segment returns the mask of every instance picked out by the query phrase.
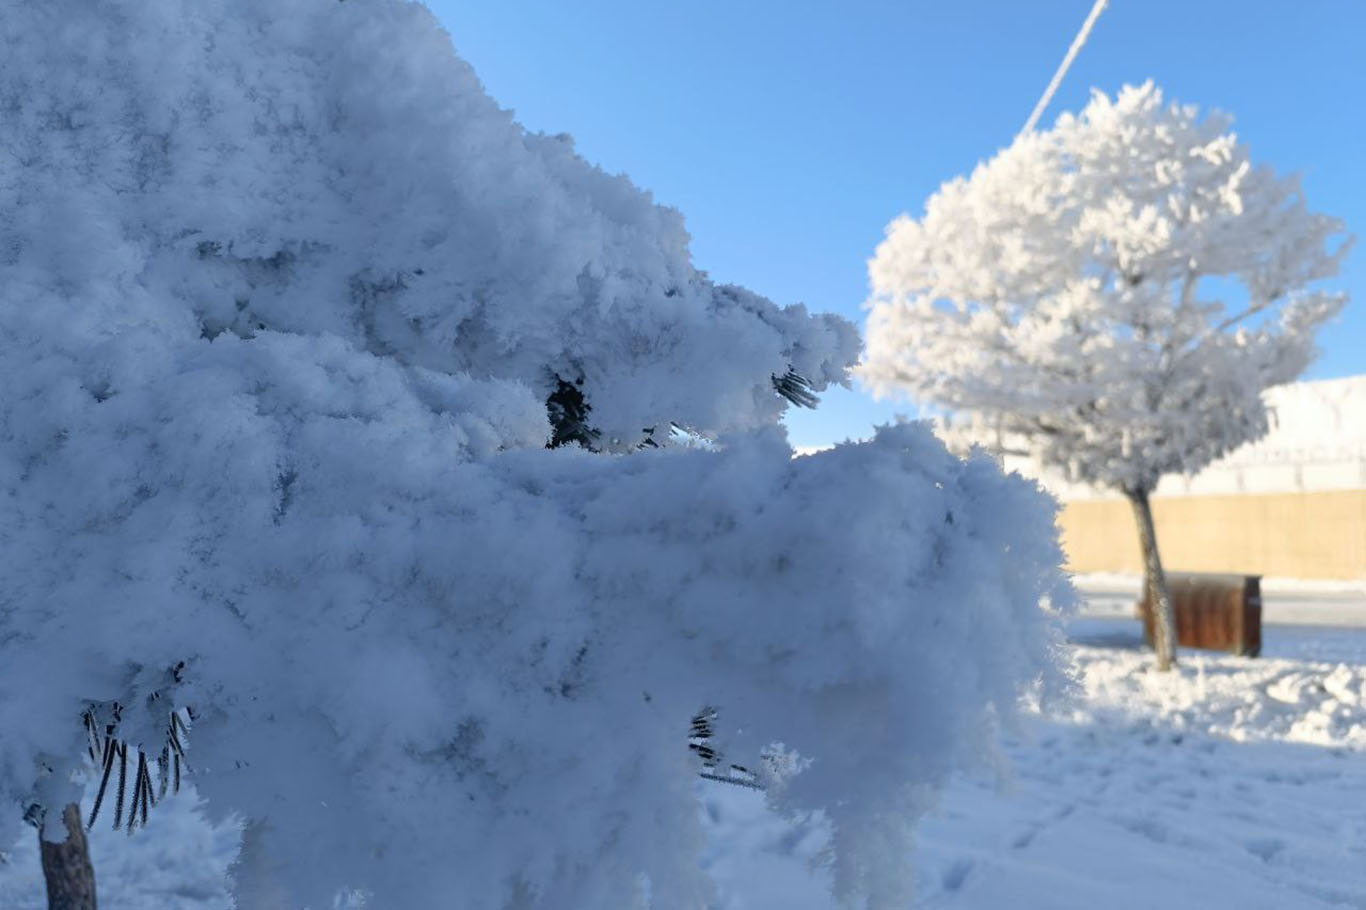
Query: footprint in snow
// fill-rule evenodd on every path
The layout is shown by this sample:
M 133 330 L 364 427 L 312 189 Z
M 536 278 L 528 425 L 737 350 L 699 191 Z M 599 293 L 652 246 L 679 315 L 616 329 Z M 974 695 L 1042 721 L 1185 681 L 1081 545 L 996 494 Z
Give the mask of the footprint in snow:
M 961 889 L 975 867 L 975 862 L 971 858 L 963 857 L 954 861 L 942 872 L 941 879 L 942 889 L 947 892 L 955 892 Z
M 1286 844 L 1283 840 L 1276 838 L 1256 838 L 1246 841 L 1244 845 L 1248 852 L 1259 858 L 1264 862 L 1269 862 L 1286 848 Z

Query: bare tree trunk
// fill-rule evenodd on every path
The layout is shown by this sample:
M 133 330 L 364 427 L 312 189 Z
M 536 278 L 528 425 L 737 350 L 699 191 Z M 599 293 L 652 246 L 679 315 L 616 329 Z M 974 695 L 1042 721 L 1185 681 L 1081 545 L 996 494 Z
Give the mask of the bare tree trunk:
M 42 868 L 46 884 L 49 910 L 96 910 L 96 894 L 94 872 L 89 853 L 87 839 L 82 824 L 79 806 L 72 802 L 63 809 L 62 818 L 67 834 L 65 842 L 54 843 L 44 839 L 41 826 L 38 833 Z
M 1174 610 L 1158 548 L 1148 492 L 1144 490 L 1124 490 L 1132 506 L 1138 528 L 1144 565 L 1145 587 L 1151 599 L 1153 615 L 1154 645 L 1157 658 L 1157 666 L 1160 671 L 1169 671 L 1176 662 Z

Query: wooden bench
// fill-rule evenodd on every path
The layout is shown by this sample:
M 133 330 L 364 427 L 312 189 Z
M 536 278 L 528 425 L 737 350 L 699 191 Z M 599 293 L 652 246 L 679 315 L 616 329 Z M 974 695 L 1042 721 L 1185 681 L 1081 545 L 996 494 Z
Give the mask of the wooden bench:
M 1261 622 L 1262 604 L 1259 575 L 1168 572 L 1166 577 L 1173 605 L 1178 647 L 1225 651 L 1254 658 L 1261 651 Z M 1143 621 L 1145 639 L 1151 647 L 1153 639 L 1152 600 L 1145 581 L 1143 595 L 1136 607 Z

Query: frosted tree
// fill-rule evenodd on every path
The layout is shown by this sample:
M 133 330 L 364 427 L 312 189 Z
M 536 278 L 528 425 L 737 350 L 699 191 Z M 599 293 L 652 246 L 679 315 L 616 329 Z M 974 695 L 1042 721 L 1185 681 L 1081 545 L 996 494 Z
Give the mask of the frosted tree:
M 1346 247 L 1340 221 L 1307 210 L 1298 179 L 1253 166 L 1224 116 L 1200 117 L 1193 107 L 1166 104 L 1152 83 L 1123 89 L 1114 100 L 1098 92 L 1079 116 L 1063 115 L 1050 131 L 1025 134 L 967 177 L 949 181 L 928 201 L 922 218 L 896 218 L 870 264 L 872 290 L 864 378 L 882 392 L 902 392 L 942 407 L 976 440 L 1016 448 L 1071 478 L 1121 492 L 1134 506 L 1149 589 L 1157 593 L 1157 652 L 1164 669 L 1174 660 L 1171 610 L 1148 499 L 1163 474 L 1194 471 L 1268 429 L 1262 389 L 1297 377 L 1314 356 L 1314 332 L 1343 306 L 1344 296 L 1311 287 L 1336 272 Z
M 754 771 L 776 812 L 827 814 L 836 887 L 874 907 L 905 906 L 913 822 L 951 770 L 983 753 L 994 722 L 1009 722 L 1022 691 L 1054 682 L 1056 633 L 1039 601 L 1068 598 L 1047 497 L 984 458 L 956 459 L 921 425 L 883 428 L 874 441 L 795 460 L 778 423 L 784 409 L 845 378 L 859 346 L 849 323 L 713 283 L 692 265 L 681 215 L 579 158 L 566 138 L 529 134 L 489 98 L 425 8 L 398 0 L 0 1 L 8 41 L 0 83 L 0 810 L 0 843 L 15 837 L 26 809 L 49 843 L 67 843 L 83 773 L 110 780 L 98 824 L 140 825 L 183 763 L 212 811 L 253 818 L 251 850 L 280 874 L 265 887 L 245 868 L 243 899 L 327 907 L 342 886 L 368 890 L 376 907 L 695 908 L 707 905 L 696 788 L 707 757 L 686 748 L 690 721 L 705 707 L 707 747 Z M 674 445 L 673 424 L 714 445 Z

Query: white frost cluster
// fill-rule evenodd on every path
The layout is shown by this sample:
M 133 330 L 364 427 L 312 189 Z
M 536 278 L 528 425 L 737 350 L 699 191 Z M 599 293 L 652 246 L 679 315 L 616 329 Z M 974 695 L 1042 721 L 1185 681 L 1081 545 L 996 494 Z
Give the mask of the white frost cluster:
M 883 429 L 875 441 L 795 460 L 775 423 L 783 405 L 771 380 L 791 367 L 818 388 L 843 380 L 858 340 L 849 324 L 711 283 L 691 266 L 681 217 L 576 157 L 567 141 L 528 134 L 490 100 L 425 8 L 396 0 L 5 1 L 0 76 L 0 843 L 10 843 L 28 804 L 56 807 L 79 794 L 84 709 L 123 705 L 119 734 L 156 756 L 171 708 L 194 708 L 189 760 L 209 806 L 255 819 L 294 905 L 326 906 L 338 886 L 367 889 L 376 908 L 698 908 L 706 901 L 688 720 L 704 705 L 720 709 L 718 736 L 730 758 L 761 769 L 760 752 L 780 742 L 801 773 L 771 780 L 775 808 L 828 814 L 840 891 L 891 907 L 909 888 L 906 848 L 914 816 L 951 768 L 987 749 L 993 718 L 1008 718 L 1023 687 L 1052 679 L 1053 635 L 1039 598 L 1067 599 L 1048 500 L 986 460 L 956 460 L 921 425 Z M 560 380 L 581 383 L 605 448 L 629 452 L 650 428 L 674 422 L 719 443 L 613 455 L 547 448 L 547 396 Z
M 1336 272 L 1345 248 L 1340 221 L 1307 211 L 1297 180 L 1253 165 L 1223 116 L 1200 117 L 1196 108 L 1166 104 L 1152 83 L 1123 89 L 1114 100 L 1098 92 L 1079 116 L 1064 115 L 1050 131 L 1025 134 L 969 176 L 948 182 L 928 201 L 923 217 L 895 219 L 869 267 L 873 291 L 864 378 L 880 390 L 910 392 L 953 411 L 979 441 L 1020 445 L 1040 462 L 1064 468 L 1070 479 L 1120 489 L 1151 490 L 1163 473 L 1191 472 L 1267 430 L 1260 390 L 1297 377 L 1314 355 L 1313 333 L 1343 306 L 1345 296 L 1309 287 Z

